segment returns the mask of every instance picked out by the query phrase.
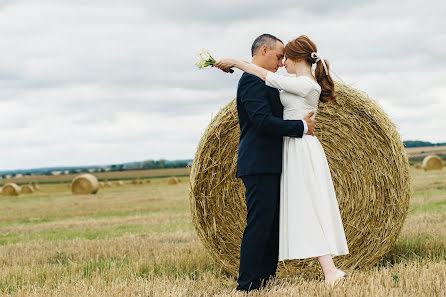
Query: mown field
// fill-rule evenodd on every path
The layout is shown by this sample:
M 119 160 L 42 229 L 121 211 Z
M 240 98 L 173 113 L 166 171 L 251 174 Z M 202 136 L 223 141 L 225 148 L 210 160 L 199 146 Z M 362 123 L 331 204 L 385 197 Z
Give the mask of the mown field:
M 406 148 L 409 160 L 414 164 L 417 163 L 421 163 L 424 158 L 429 155 L 436 155 L 440 157 L 445 163 L 446 159 L 446 146 L 432 146 L 428 147 L 414 147 Z
M 244 296 L 235 292 L 236 280 L 228 276 L 213 261 L 199 240 L 191 223 L 188 202 L 188 177 L 182 177 L 180 185 L 168 186 L 166 178 L 153 179 L 151 184 L 135 185 L 101 189 L 97 195 L 73 196 L 65 184 L 42 184 L 39 192 L 12 198 L 0 196 L 0 296 Z M 330 290 L 324 286 L 322 274 L 278 279 L 252 296 L 446 296 L 446 170 L 428 172 L 411 168 L 414 193 L 411 200 L 410 211 L 396 245 L 376 267 L 352 271 L 345 269 L 350 276 L 343 285 Z
M 100 180 L 131 180 L 137 178 L 145 179 L 146 178 L 159 178 L 173 176 L 188 176 L 190 172 L 190 168 L 174 168 L 170 169 L 163 169 L 141 170 L 128 170 L 124 171 L 104 172 L 98 172 L 92 173 Z M 33 176 L 26 176 L 18 178 L 0 179 L 0 185 L 3 185 L 7 183 L 26 184 L 31 182 L 46 183 L 71 183 L 72 179 L 80 173 L 75 174 L 59 175 L 53 175 L 45 176 L 47 175 Z

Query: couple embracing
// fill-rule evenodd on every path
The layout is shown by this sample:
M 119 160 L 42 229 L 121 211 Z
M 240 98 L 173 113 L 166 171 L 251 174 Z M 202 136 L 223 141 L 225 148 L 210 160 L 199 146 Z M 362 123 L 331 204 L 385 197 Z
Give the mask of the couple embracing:
M 269 34 L 264 34 L 255 39 L 251 47 L 252 59 L 251 63 L 233 59 L 223 59 L 212 65 L 228 72 L 233 66 L 245 72 L 239 80 L 237 92 L 237 108 L 241 133 L 238 150 L 237 177 L 241 178 L 246 188 L 247 221 L 241 244 L 239 273 L 237 290 L 248 291 L 260 288 L 275 276 L 278 260 L 297 259 L 317 257 L 324 273 L 326 283 L 332 285 L 348 276 L 345 272 L 336 268 L 331 257 L 349 253 L 333 184 L 325 153 L 319 141 L 314 135 L 315 124 L 314 119 L 319 102 L 335 102 L 334 82 L 330 76 L 328 62 L 318 54 L 316 45 L 306 36 L 300 36 L 284 45 L 281 40 Z M 279 75 L 275 73 L 283 65 L 291 76 Z M 314 75 L 311 67 L 316 64 Z

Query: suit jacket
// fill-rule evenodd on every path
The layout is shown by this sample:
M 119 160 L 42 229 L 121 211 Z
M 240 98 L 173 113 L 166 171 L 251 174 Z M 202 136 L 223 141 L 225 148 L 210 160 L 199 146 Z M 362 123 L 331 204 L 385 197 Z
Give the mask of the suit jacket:
M 304 128 L 302 120 L 282 120 L 283 114 L 283 107 L 281 103 L 278 90 L 265 85 L 265 82 L 256 76 L 246 73 L 245 72 L 239 80 L 236 99 L 240 130 L 241 131 L 239 141 L 237 163 L 237 178 L 246 175 L 281 173 L 282 169 L 282 148 L 283 136 L 298 137 L 302 137 Z

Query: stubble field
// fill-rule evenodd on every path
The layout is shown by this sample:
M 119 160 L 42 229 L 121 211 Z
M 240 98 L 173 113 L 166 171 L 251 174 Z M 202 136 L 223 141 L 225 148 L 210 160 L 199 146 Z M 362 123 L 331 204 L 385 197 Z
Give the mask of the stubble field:
M 97 195 L 73 196 L 65 184 L 52 184 L 42 185 L 40 191 L 33 194 L 16 197 L 0 197 L 0 296 L 244 296 L 235 292 L 236 280 L 226 275 L 211 258 L 199 240 L 191 223 L 188 202 L 188 177 L 182 177 L 180 185 L 168 186 L 165 178 L 154 179 L 148 184 L 101 189 Z M 265 289 L 249 295 L 256 296 L 446 296 L 446 170 L 427 172 L 411 168 L 413 191 L 409 213 L 396 245 L 377 266 L 359 270 L 344 270 L 351 276 L 342 284 L 331 290 L 324 286 L 323 275 L 306 275 L 277 279 Z

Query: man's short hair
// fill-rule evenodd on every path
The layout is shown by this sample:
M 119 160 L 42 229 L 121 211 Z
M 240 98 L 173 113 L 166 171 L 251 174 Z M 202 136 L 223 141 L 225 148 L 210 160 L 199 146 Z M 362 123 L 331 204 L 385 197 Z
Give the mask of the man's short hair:
M 274 49 L 276 45 L 276 41 L 283 43 L 281 40 L 274 36 L 270 34 L 266 34 L 266 33 L 257 37 L 254 41 L 251 48 L 251 53 L 253 57 L 257 51 L 264 45 L 267 45 L 270 49 Z

